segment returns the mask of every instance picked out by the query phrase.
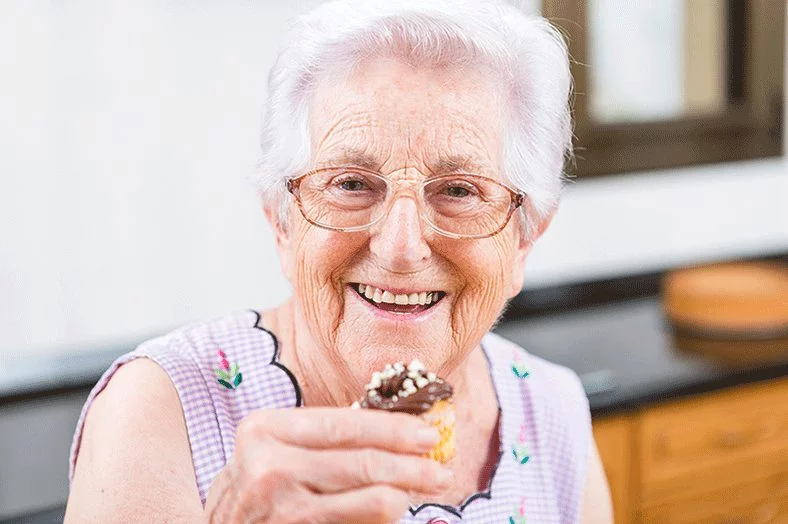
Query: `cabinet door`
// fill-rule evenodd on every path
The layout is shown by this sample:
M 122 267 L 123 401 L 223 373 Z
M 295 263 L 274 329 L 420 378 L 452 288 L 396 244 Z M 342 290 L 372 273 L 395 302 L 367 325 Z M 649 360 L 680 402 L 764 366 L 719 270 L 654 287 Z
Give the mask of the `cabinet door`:
M 647 524 L 785 524 L 788 520 L 788 469 L 768 474 L 756 480 L 752 480 L 728 487 L 648 506 L 642 512 L 642 523 Z
M 631 480 L 633 425 L 629 416 L 616 416 L 594 420 L 593 427 L 594 435 L 610 486 L 614 512 L 614 519 L 616 524 L 626 524 L 631 522 L 631 500 L 630 491 L 634 486 Z
M 650 409 L 643 415 L 640 429 L 643 435 L 640 450 L 640 471 L 644 485 L 660 484 L 687 475 L 691 475 L 714 467 L 745 462 L 755 465 L 764 454 L 788 451 L 788 379 L 736 388 Z

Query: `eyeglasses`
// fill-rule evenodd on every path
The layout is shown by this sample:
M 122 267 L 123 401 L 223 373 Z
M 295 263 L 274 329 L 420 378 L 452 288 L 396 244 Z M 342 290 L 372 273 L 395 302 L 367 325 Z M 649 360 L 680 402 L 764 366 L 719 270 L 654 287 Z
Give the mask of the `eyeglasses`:
M 362 231 L 379 222 L 386 214 L 393 200 L 393 185 L 406 185 L 415 188 L 423 218 L 436 232 L 451 238 L 479 239 L 493 236 L 504 229 L 515 210 L 521 206 L 526 195 L 487 177 L 469 174 L 450 174 L 413 181 L 388 179 L 379 173 L 356 167 L 326 167 L 286 180 L 287 190 L 294 195 L 301 213 L 309 223 L 325 229 L 347 232 Z

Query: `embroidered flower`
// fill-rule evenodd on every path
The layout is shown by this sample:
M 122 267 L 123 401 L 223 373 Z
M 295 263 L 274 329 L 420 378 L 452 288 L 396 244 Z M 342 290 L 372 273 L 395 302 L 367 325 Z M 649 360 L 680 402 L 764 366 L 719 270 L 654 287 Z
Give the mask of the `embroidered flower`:
M 527 463 L 530 457 L 529 457 L 526 445 L 525 446 L 526 436 L 526 427 L 523 423 L 521 426 L 517 444 L 512 448 L 512 452 L 514 457 L 521 465 Z
M 219 360 L 219 367 L 214 370 L 217 376 L 217 381 L 223 386 L 231 390 L 236 388 L 242 383 L 242 375 L 239 371 L 239 367 L 237 363 L 230 363 L 227 358 L 227 356 L 223 350 L 219 349 L 217 353 Z
M 515 508 L 514 514 L 509 517 L 509 524 L 526 524 L 525 513 L 525 497 L 522 497 L 519 507 Z
M 526 364 L 522 357 L 520 353 L 515 351 L 513 354 L 513 358 L 511 368 L 515 376 L 520 379 L 525 378 L 529 375 L 529 371 L 527 369 Z

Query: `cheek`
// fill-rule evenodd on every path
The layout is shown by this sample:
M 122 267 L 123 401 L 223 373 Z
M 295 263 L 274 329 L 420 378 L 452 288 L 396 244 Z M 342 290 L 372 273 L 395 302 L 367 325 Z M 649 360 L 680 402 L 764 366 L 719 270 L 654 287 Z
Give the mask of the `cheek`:
M 492 299 L 496 296 L 505 293 L 511 278 L 511 270 L 514 259 L 513 245 L 504 238 L 492 237 L 494 238 L 481 240 L 476 244 L 457 251 L 457 255 L 449 260 L 454 260 L 456 270 L 467 287 L 472 287 L 478 295 L 478 299 Z
M 507 237 L 499 236 L 482 240 L 455 250 L 447 259 L 451 261 L 459 284 L 459 290 L 453 305 L 452 328 L 457 344 L 464 346 L 481 337 L 496 320 L 508 297 L 512 272 L 513 254 L 513 244 Z
M 363 246 L 363 242 L 354 235 L 328 231 L 308 225 L 301 225 L 294 231 L 292 260 L 294 271 L 293 286 L 304 316 L 314 335 L 324 339 L 336 330 L 343 308 L 343 284 L 341 277 L 356 255 Z

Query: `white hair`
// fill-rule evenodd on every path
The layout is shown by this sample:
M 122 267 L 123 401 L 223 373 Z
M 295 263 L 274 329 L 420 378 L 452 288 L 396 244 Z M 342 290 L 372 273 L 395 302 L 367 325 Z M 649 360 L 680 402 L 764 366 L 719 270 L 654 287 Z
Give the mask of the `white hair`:
M 557 205 L 562 183 L 565 157 L 571 154 L 571 118 L 569 104 L 571 81 L 566 45 L 560 33 L 543 18 L 531 16 L 500 0 L 337 0 L 323 4 L 299 18 L 289 32 L 269 75 L 269 95 L 261 136 L 262 155 L 255 185 L 267 204 L 280 203 L 280 219 L 285 221 L 288 204 L 284 180 L 307 171 L 310 160 L 309 112 L 313 93 L 320 79 L 332 72 L 350 72 L 364 60 L 373 57 L 394 55 L 422 65 L 486 66 L 499 74 L 507 91 L 509 122 L 503 122 L 503 178 L 526 194 L 529 212 L 525 213 L 528 226 L 540 223 Z

